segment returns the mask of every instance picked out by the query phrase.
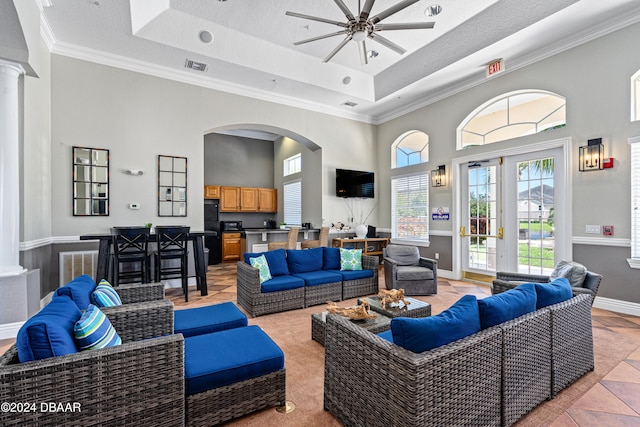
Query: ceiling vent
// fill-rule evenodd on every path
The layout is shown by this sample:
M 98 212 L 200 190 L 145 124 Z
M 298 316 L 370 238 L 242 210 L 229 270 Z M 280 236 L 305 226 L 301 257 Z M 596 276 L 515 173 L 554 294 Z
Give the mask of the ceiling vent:
M 341 105 L 353 108 L 353 107 L 357 106 L 357 103 L 351 101 L 347 101 L 342 104 Z
M 206 71 L 207 65 L 207 64 L 187 59 L 185 65 L 186 68 L 192 69 L 198 71 L 202 71 L 202 72 Z

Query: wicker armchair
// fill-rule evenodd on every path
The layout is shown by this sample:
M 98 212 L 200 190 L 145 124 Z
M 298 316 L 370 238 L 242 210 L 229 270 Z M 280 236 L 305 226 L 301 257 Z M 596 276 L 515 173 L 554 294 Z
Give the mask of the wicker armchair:
M 384 256 L 383 260 L 385 279 L 385 284 L 388 289 L 404 289 L 406 295 L 428 295 L 437 293 L 437 261 L 429 258 L 421 257 L 418 248 L 414 246 L 396 245 L 390 245 L 383 249 Z
M 133 425 L 179 426 L 185 423 L 184 360 L 182 335 L 173 335 L 173 322 L 159 324 L 152 318 L 133 315 L 131 310 L 124 305 L 103 310 L 124 342 L 122 345 L 18 364 L 17 348 L 14 344 L 0 359 L 0 399 L 4 402 L 35 404 L 34 411 L 0 412 L 0 425 L 9 426 L 36 425 L 40 426 Z M 138 304 L 146 306 L 151 316 L 154 311 L 170 312 L 172 317 L 173 304 L 168 301 L 156 301 Z M 51 403 L 64 405 L 65 410 L 51 411 L 41 405 Z
M 144 284 L 131 284 L 119 285 L 116 290 L 121 299 L 123 304 L 137 303 L 164 299 L 165 294 L 164 289 L 164 285 L 161 283 L 148 283 Z

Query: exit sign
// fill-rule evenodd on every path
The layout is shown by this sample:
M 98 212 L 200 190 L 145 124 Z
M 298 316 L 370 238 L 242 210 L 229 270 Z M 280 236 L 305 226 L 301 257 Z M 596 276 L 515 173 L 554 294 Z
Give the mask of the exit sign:
M 504 71 L 504 63 L 503 59 L 499 59 L 488 64 L 486 68 L 486 77 L 490 77 L 491 76 L 501 72 Z

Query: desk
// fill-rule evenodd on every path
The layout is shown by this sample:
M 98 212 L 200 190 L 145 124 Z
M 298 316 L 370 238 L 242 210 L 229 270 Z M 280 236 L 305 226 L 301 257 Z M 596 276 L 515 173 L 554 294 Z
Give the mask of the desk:
M 192 241 L 194 250 L 194 264 L 196 272 L 196 278 L 197 286 L 203 296 L 208 294 L 206 275 L 207 262 L 204 258 L 204 251 L 203 236 L 215 236 L 218 234 L 214 231 L 190 231 L 188 240 Z M 112 242 L 112 235 L 108 233 L 81 235 L 80 240 L 99 240 L 99 249 L 95 281 L 105 278 L 111 282 L 113 279 L 109 274 L 109 260 Z M 150 241 L 155 241 L 155 234 L 150 233 Z
M 332 247 L 344 248 L 363 249 L 362 255 L 378 256 L 382 256 L 383 250 L 388 244 L 390 238 L 367 238 L 363 239 L 353 238 L 334 238 L 332 241 Z

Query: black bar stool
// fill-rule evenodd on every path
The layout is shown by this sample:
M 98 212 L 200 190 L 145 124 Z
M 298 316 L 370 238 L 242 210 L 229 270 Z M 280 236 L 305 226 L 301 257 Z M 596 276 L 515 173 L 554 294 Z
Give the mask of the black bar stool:
M 190 227 L 186 226 L 155 226 L 155 232 L 157 245 L 156 266 L 156 281 L 161 281 L 162 279 L 181 278 L 186 303 L 188 300 L 188 261 L 187 259 L 188 251 L 187 247 Z M 178 265 L 170 260 L 180 260 L 180 264 Z M 169 261 L 164 263 L 162 261 Z
M 150 228 L 140 227 L 112 227 L 112 239 L 114 251 L 114 286 L 123 283 L 149 283 L 151 275 L 150 272 L 148 246 L 150 232 Z

